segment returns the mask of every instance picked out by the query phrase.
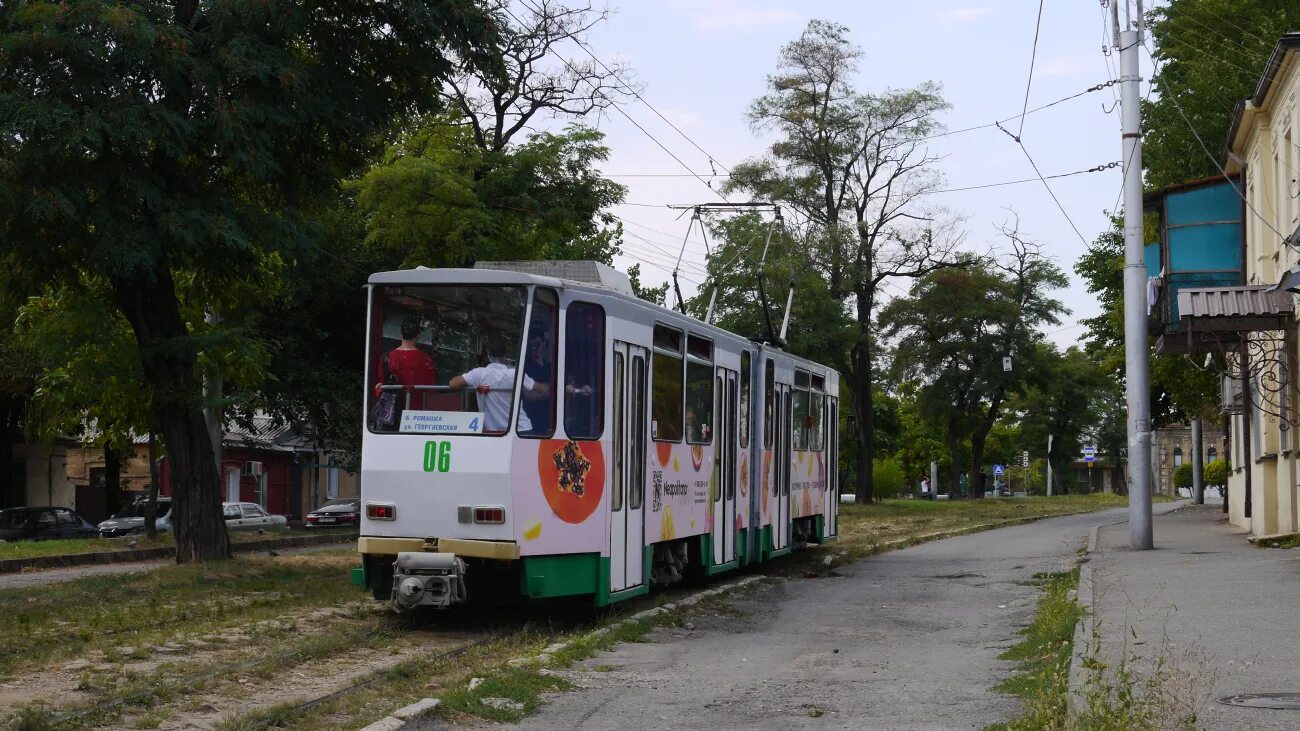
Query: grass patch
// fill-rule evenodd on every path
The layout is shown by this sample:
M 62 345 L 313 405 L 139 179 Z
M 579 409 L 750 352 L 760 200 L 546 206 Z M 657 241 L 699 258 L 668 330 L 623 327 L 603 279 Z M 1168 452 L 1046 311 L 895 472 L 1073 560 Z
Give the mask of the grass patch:
M 167 566 L 138 574 L 94 576 L 43 586 L 0 590 L 0 678 L 42 662 L 83 655 L 99 649 L 115 660 L 124 659 L 116 648 L 124 646 L 141 648 L 177 637 L 219 633 L 223 628 L 268 619 L 287 611 L 333 605 L 357 599 L 356 589 L 349 584 L 348 571 L 359 563 L 356 554 L 345 549 L 282 557 L 244 557 L 220 563 Z
M 541 693 L 570 689 L 570 684 L 562 678 L 542 673 L 535 669 L 527 668 L 506 667 L 486 677 L 483 683 L 474 690 L 469 690 L 467 686 L 447 691 L 441 697 L 441 702 L 437 710 L 438 715 L 451 716 L 466 715 L 497 722 L 513 722 L 518 721 L 535 712 L 540 705 Z M 511 702 L 506 704 L 494 704 L 486 701 L 495 701 L 500 699 Z
M 1072 654 L 1072 640 L 1076 624 L 1083 615 L 1083 610 L 1076 602 L 1070 592 L 1078 586 L 1078 569 L 1068 572 L 1037 575 L 1036 579 L 1043 590 L 1033 622 L 1021 632 L 1023 639 L 1003 653 L 999 658 L 1018 662 L 1017 672 L 997 685 L 996 690 L 1020 697 L 1025 705 L 1023 715 L 1007 723 L 988 727 L 990 731 L 1031 731 L 1066 728 L 1069 673 Z
M 937 501 L 908 499 L 891 499 L 869 505 L 847 504 L 840 505 L 839 539 L 834 548 L 848 553 L 849 561 L 885 550 L 882 545 L 900 541 L 919 541 L 927 534 L 955 531 L 1017 519 L 1032 519 L 1096 511 L 1127 505 L 1127 496 L 1095 493 L 1089 495 Z
M 1255 547 L 1260 548 L 1271 548 L 1292 549 L 1300 547 L 1300 532 L 1287 535 L 1254 542 Z

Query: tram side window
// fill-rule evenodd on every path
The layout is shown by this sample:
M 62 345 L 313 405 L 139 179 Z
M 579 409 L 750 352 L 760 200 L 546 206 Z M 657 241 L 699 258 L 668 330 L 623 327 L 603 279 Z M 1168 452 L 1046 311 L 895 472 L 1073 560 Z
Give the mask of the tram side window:
M 714 370 L 712 362 L 712 342 L 690 335 L 688 342 L 688 359 L 686 367 L 686 437 L 688 443 L 697 444 L 711 443 L 714 424 Z
M 796 450 L 803 451 L 808 449 L 809 439 L 809 375 L 807 371 L 796 370 L 792 412 L 792 447 Z
M 738 433 L 741 448 L 749 448 L 749 431 L 751 362 L 750 352 L 744 351 L 741 356 L 740 397 Z
M 825 376 L 813 374 L 811 382 L 812 391 L 810 408 L 813 419 L 810 440 L 810 448 L 815 451 L 821 451 L 825 449 L 826 441 L 826 432 L 825 425 L 828 414 L 827 404 L 828 400 L 825 394 Z
M 651 437 L 657 441 L 681 442 L 683 433 L 683 377 L 682 332 L 662 326 L 656 326 L 654 332 L 654 350 L 652 364 L 652 410 Z
M 536 384 L 532 390 L 524 392 L 521 402 L 522 409 L 528 418 L 520 420 L 518 432 L 521 436 L 547 438 L 555 433 L 555 406 L 556 360 L 559 306 L 554 290 L 538 287 L 535 292 L 533 306 L 527 336 L 524 372 Z
M 763 448 L 772 448 L 773 432 L 774 378 L 774 363 L 769 358 L 765 365 L 764 406 L 764 425 Z
M 603 432 L 603 365 L 605 322 L 605 313 L 599 305 L 583 302 L 571 302 L 566 309 L 565 346 L 565 431 L 570 439 L 592 440 L 600 438 Z

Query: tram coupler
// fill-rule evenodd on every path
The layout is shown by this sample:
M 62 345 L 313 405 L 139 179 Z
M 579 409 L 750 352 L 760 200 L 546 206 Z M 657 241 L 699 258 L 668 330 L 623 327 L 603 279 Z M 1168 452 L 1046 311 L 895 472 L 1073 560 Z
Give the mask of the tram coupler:
M 418 606 L 431 606 L 443 608 L 467 601 L 467 592 L 464 581 L 466 570 L 465 562 L 452 553 L 438 552 L 400 552 L 393 566 L 393 580 L 390 606 L 397 612 L 408 611 Z

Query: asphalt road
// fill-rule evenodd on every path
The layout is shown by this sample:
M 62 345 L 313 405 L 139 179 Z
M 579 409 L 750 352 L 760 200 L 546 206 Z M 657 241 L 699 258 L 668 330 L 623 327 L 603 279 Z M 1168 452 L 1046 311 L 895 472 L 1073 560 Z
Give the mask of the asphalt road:
M 174 564 L 174 560 L 162 560 L 130 563 L 91 565 L 44 570 L 27 573 L 7 574 L 0 575 L 0 589 L 26 588 L 67 581 L 91 576 L 136 573 Z M 291 548 L 281 548 L 276 551 L 281 554 L 290 554 L 309 553 L 347 548 L 352 544 L 341 543 Z
M 786 582 L 734 603 L 739 615 L 696 617 L 691 628 L 666 628 L 653 633 L 650 642 L 621 645 L 586 662 L 571 677 L 579 689 L 554 695 L 542 711 L 513 728 L 654 730 L 672 729 L 976 729 L 1017 715 L 1019 700 L 991 691 L 993 685 L 1012 671 L 1012 664 L 996 657 L 1017 640 L 1017 631 L 1032 619 L 1038 593 L 1029 583 L 1036 572 L 1068 569 L 1092 526 L 1124 519 L 1124 509 L 1064 517 L 930 543 L 868 559 L 838 570 L 838 576 Z M 424 721 L 406 728 L 436 729 L 436 721 Z

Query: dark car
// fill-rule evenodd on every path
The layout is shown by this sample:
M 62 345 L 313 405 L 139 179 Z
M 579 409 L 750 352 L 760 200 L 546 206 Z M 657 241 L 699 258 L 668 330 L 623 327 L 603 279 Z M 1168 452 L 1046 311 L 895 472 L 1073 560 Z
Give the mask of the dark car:
M 0 540 L 10 541 L 31 539 L 32 540 L 95 537 L 98 533 L 96 528 L 71 509 L 59 507 L 21 507 L 0 510 Z
M 343 498 L 329 501 L 306 516 L 304 524 L 304 528 L 341 527 L 360 527 L 361 503 L 359 498 Z

